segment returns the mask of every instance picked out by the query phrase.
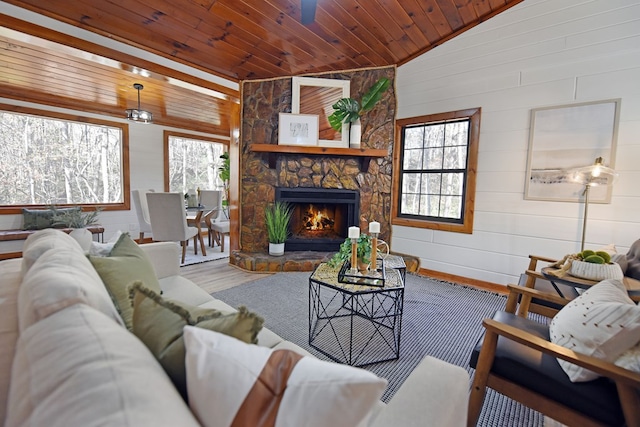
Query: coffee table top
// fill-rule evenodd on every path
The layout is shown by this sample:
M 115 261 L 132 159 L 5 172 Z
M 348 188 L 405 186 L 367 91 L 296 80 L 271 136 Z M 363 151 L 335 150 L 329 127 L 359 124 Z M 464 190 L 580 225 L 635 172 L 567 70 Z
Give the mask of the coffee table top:
M 376 286 L 371 286 L 347 283 L 342 283 L 338 281 L 338 274 L 341 267 L 333 267 L 326 263 L 321 263 L 314 271 L 309 279 L 318 282 L 330 287 L 351 293 L 378 292 L 401 289 L 405 287 L 401 274 L 397 269 L 387 267 L 385 283 L 384 287 Z

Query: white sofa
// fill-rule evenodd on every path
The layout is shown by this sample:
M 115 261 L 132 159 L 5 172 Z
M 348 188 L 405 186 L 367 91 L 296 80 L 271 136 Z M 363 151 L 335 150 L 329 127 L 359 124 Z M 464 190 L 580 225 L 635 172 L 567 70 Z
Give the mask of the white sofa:
M 54 230 L 44 230 L 27 239 L 22 258 L 0 262 L 0 417 L 0 424 L 10 427 L 22 425 L 37 426 L 198 426 L 198 422 L 157 361 L 139 339 L 126 329 L 100 277 L 74 239 Z M 426 357 L 387 405 L 380 402 L 372 426 L 464 426 L 466 422 L 469 377 L 465 370 L 431 357 Z M 233 307 L 213 298 L 192 282 L 180 276 L 178 246 L 170 242 L 140 245 L 151 259 L 164 296 L 198 306 L 235 312 Z M 257 337 L 261 346 L 291 349 L 308 356 L 305 350 L 264 328 Z

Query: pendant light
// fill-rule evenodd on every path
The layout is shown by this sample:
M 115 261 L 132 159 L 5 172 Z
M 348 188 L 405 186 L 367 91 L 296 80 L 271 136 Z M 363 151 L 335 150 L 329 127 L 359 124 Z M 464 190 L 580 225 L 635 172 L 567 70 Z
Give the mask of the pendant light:
M 126 118 L 129 120 L 144 123 L 152 123 L 152 113 L 148 111 L 142 110 L 140 106 L 140 91 L 145 87 L 139 83 L 134 83 L 133 87 L 138 91 L 138 109 L 126 109 Z

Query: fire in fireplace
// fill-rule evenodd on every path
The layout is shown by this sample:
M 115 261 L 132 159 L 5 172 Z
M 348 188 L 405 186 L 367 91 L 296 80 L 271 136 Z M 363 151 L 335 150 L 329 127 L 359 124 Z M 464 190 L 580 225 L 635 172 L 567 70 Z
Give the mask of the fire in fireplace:
M 293 207 L 293 213 L 290 225 L 291 236 L 286 242 L 287 251 L 337 251 L 347 235 L 348 226 L 358 225 L 359 207 L 359 192 L 352 190 L 312 188 L 288 188 L 278 187 L 276 191 L 276 200 L 289 202 Z

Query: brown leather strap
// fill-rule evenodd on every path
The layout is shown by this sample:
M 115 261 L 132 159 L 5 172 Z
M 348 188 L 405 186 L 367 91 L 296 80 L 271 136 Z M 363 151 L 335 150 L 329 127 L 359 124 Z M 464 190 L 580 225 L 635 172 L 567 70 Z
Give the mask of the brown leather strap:
M 303 356 L 289 350 L 276 350 L 271 355 L 253 386 L 242 403 L 230 427 L 274 427 L 280 404 L 282 400 L 288 379 L 296 364 Z

